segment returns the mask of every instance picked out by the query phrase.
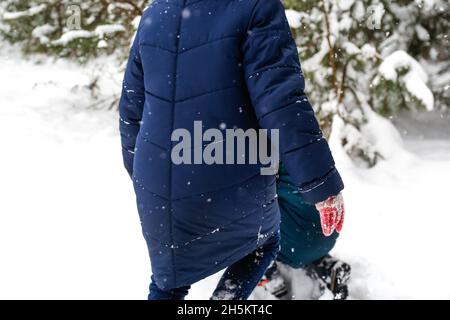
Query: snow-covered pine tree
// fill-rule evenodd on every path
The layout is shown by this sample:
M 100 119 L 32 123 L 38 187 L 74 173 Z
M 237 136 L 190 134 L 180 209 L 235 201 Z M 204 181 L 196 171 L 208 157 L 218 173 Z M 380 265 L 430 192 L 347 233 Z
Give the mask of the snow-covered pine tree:
M 373 111 L 386 115 L 391 114 L 402 108 L 415 109 L 422 107 L 434 108 L 434 96 L 429 87 L 429 76 L 423 67 L 424 60 L 431 57 L 445 61 L 448 51 L 448 39 L 444 31 L 448 26 L 448 5 L 445 1 L 435 0 L 421 1 L 347 0 L 285 0 L 285 4 L 293 10 L 288 10 L 288 17 L 296 38 L 307 82 L 307 91 L 315 106 L 325 133 L 330 133 L 333 122 L 337 120 L 343 123 L 340 136 L 344 149 L 353 159 L 370 166 L 375 164 L 377 160 L 384 157 L 373 134 L 365 134 L 365 128 L 370 126 L 370 120 L 374 118 Z M 417 85 L 422 88 L 419 92 Z
M 287 12 L 291 25 L 299 27 L 295 33 L 300 55 L 307 80 L 307 92 L 315 107 L 323 129 L 327 135 L 331 132 L 333 122 L 338 116 L 345 125 L 341 140 L 345 150 L 352 158 L 364 164 L 374 165 L 380 156 L 373 144 L 361 134 L 362 127 L 367 123 L 366 111 L 368 104 L 372 70 L 376 69 L 380 55 L 368 39 L 372 31 L 365 24 L 367 12 L 363 2 L 323 0 L 318 2 L 310 0 L 298 1 L 294 0 L 289 2 L 297 11 Z
M 101 53 L 111 53 L 117 49 L 128 49 L 130 40 L 134 32 L 136 17 L 140 16 L 149 1 L 141 0 L 136 1 L 126 0 L 26 0 L 7 0 L 2 2 L 5 11 L 0 18 L 4 26 L 0 31 L 5 39 L 13 43 L 20 42 L 27 53 L 42 52 L 56 54 L 61 56 L 75 58 L 84 61 Z
M 382 1 L 385 11 L 382 26 L 382 30 L 386 37 L 377 43 L 377 47 L 384 59 L 379 69 L 379 75 L 375 80 L 371 97 L 373 106 L 383 114 L 391 114 L 402 109 L 414 110 L 424 107 L 430 110 L 434 108 L 444 109 L 449 107 L 450 97 L 448 90 L 448 78 L 444 79 L 450 68 L 449 40 L 448 36 L 450 29 L 450 2 L 443 0 L 417 0 L 415 1 Z

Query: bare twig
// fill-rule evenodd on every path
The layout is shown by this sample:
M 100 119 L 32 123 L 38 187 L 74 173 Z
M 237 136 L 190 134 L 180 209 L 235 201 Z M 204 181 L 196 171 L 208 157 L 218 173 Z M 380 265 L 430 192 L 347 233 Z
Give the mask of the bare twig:
M 129 5 L 133 7 L 135 15 L 142 15 L 143 13 L 143 9 L 134 2 L 136 1 L 128 0 L 116 0 L 116 2 L 129 4 Z
M 335 90 L 337 96 L 339 96 L 339 87 L 337 83 L 337 67 L 335 59 L 335 49 L 333 43 L 332 45 L 331 36 L 331 28 L 329 18 L 329 11 L 326 4 L 326 0 L 322 0 L 322 6 L 320 6 L 324 15 L 326 28 L 326 38 L 329 49 L 329 53 L 328 54 L 329 58 L 329 62 L 331 66 L 332 70 L 332 84 Z

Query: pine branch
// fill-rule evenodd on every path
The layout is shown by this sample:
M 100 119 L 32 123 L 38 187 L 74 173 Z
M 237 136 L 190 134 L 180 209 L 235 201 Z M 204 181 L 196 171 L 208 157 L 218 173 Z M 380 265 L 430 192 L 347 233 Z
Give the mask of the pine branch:
M 342 73 L 341 82 L 339 87 L 338 98 L 338 103 L 340 104 L 344 101 L 346 88 L 348 88 L 345 86 L 347 75 L 347 71 L 349 66 L 352 61 L 358 57 L 360 53 L 355 53 L 357 54 L 350 55 L 350 57 L 349 57 L 344 65 L 343 71 Z

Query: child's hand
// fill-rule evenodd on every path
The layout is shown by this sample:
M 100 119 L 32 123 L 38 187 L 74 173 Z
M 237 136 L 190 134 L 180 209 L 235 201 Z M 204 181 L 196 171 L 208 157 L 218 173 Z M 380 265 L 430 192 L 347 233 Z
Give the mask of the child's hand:
M 325 236 L 331 236 L 335 230 L 339 233 L 341 232 L 343 227 L 345 210 L 344 205 L 344 200 L 341 193 L 336 196 L 333 196 L 322 202 L 316 204 L 316 208 L 320 213 L 322 229 Z

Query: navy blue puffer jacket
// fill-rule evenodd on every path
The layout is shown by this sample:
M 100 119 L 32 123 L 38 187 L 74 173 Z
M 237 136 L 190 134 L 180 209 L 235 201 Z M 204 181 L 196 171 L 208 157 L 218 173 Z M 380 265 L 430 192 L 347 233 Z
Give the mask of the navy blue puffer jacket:
M 125 76 L 120 107 L 120 127 L 125 165 L 133 179 L 143 230 L 149 249 L 154 277 L 159 288 L 168 289 L 192 284 L 230 265 L 253 251 L 279 228 L 279 210 L 276 198 L 276 177 L 260 175 L 261 164 L 234 165 L 174 164 L 171 160 L 171 151 L 175 144 L 171 139 L 172 132 L 182 127 L 193 134 L 195 121 L 202 121 L 204 130 L 211 128 L 251 128 L 279 129 L 281 159 L 306 201 L 310 203 L 320 202 L 344 189 L 326 141 L 323 137 L 310 104 L 304 94 L 304 79 L 300 66 L 296 46 L 292 38 L 281 0 L 155 0 L 143 15 L 131 52 Z

